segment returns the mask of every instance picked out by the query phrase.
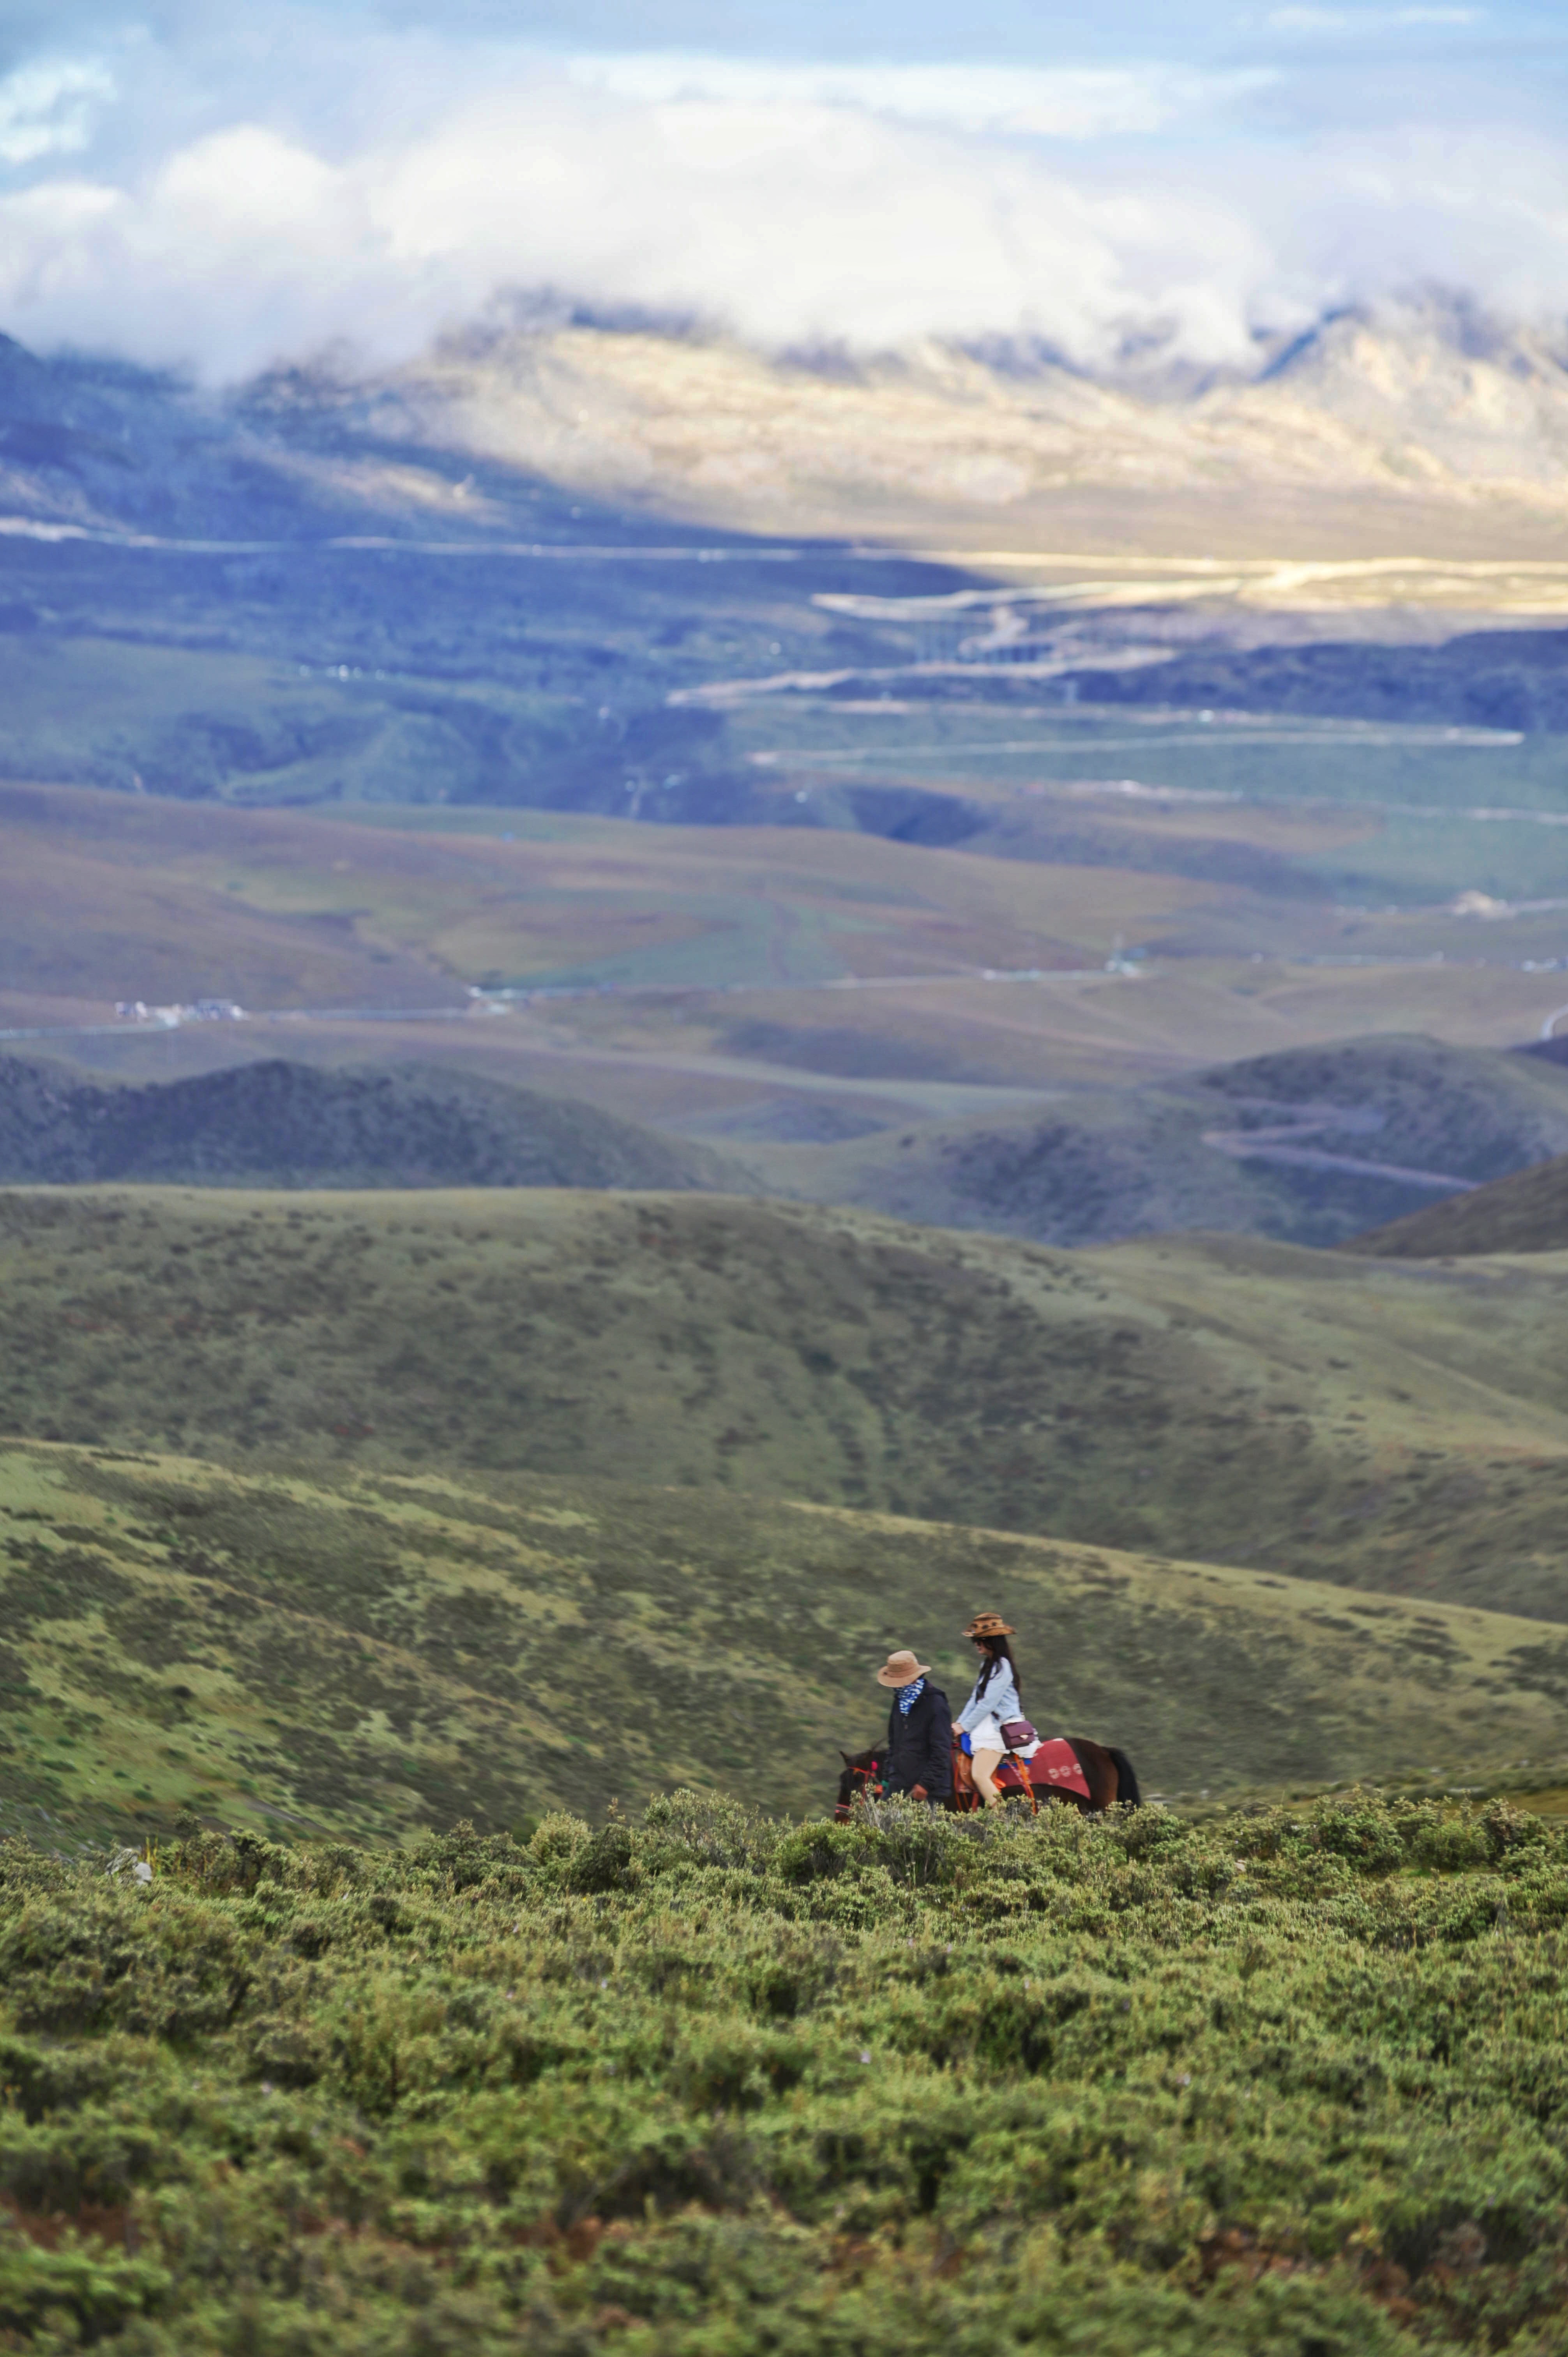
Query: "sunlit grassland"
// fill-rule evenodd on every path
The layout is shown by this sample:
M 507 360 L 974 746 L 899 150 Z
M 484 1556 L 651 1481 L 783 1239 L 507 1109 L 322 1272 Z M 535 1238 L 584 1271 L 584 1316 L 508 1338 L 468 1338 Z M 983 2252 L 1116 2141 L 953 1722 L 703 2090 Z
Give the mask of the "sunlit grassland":
M 1440 903 L 1465 888 L 1520 899 L 1568 889 L 1568 831 L 1560 825 L 1568 775 L 1563 739 L 1388 724 L 1245 715 L 1072 710 L 1050 704 L 843 703 L 779 697 L 734 708 L 731 731 L 779 780 L 831 801 L 854 783 L 902 782 L 974 800 L 988 822 L 974 847 L 1026 856 L 1030 840 L 1094 834 L 1101 856 L 1159 868 L 1187 860 L 1222 881 L 1228 848 L 1248 847 L 1290 862 L 1303 891 L 1361 905 Z M 1171 791 L 1171 803 L 1131 798 L 1114 789 L 1129 780 L 1149 794 Z
M 964 775 L 993 788 L 1122 778 L 1182 792 L 1208 792 L 1282 806 L 1327 804 L 1342 810 L 1431 803 L 1457 811 L 1487 803 L 1559 809 L 1568 754 L 1558 738 L 1419 724 L 1262 714 L 1064 705 L 1053 681 L 1015 686 L 1005 701 L 899 699 L 895 687 L 885 700 L 770 696 L 725 705 L 737 746 L 775 758 L 780 770 L 818 765 L 878 780 L 889 772 L 920 774 L 934 788 Z M 982 689 L 1007 676 L 976 673 Z

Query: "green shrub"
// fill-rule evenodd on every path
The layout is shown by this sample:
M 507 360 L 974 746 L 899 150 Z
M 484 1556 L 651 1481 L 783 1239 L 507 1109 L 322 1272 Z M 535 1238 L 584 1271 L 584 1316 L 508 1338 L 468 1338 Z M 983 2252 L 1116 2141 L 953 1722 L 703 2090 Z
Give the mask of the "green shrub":
M 786 1884 L 808 1884 L 851 1872 L 858 1862 L 868 1862 L 875 1853 L 864 1824 L 814 1822 L 805 1824 L 780 1844 L 775 1859 L 776 1872 Z
M 564 1878 L 566 1888 L 584 1894 L 599 1894 L 631 1889 L 639 1878 L 630 1831 L 622 1824 L 612 1823 L 600 1829 L 573 1852 Z
M 56 2350 L 83 2341 L 101 2344 L 129 2319 L 162 2305 L 170 2279 L 158 2266 L 70 2241 L 55 2249 L 42 2249 L 15 2233 L 0 2233 L 0 2330 L 29 2337 L 40 2332 L 45 2345 Z
M 1090 1823 L 1067 1811 L 958 1823 L 897 1803 L 839 1824 L 778 1826 L 724 1803 L 681 1793 L 653 1803 L 642 1827 L 546 1817 L 525 1846 L 463 1826 L 412 1853 L 290 1846 L 192 1833 L 166 1849 L 149 1886 L 19 1851 L 0 1859 L 0 2348 L 94 2346 L 121 2357 L 856 2357 L 883 2348 L 972 2357 L 1013 2344 L 1063 2357 L 1555 2356 L 1568 2293 L 1568 2069 L 1562 1996 L 1568 1866 L 1552 1832 L 1513 1809 L 1456 1813 L 1354 1794 L 1198 1827 L 1159 1811 Z
M 1455 1873 L 1489 1863 L 1492 1853 L 1486 1826 L 1469 1816 L 1432 1818 L 1421 1825 L 1412 1844 L 1412 1854 L 1421 1865 L 1440 1872 Z

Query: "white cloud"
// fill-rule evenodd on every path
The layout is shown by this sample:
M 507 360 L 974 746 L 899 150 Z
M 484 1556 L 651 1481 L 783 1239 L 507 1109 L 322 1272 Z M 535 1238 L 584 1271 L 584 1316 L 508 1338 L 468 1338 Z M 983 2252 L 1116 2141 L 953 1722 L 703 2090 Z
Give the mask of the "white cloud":
M 206 46 L 181 82 L 182 58 L 148 42 L 115 52 L 115 81 L 91 59 L 28 67 L 0 84 L 0 152 L 16 182 L 0 199 L 0 328 L 38 345 L 100 345 L 225 379 L 334 343 L 395 362 L 503 296 L 548 291 L 576 302 L 692 316 L 769 344 L 833 341 L 875 350 L 927 338 L 1037 337 L 1093 365 L 1140 336 L 1203 363 L 1245 361 L 1257 327 L 1302 324 L 1325 305 L 1436 279 L 1535 310 L 1568 307 L 1568 182 L 1563 146 L 1509 124 L 1496 132 L 1387 122 L 1360 135 L 1272 139 L 1248 110 L 1274 92 L 1266 69 L 1208 73 L 1165 65 L 1026 70 L 920 65 L 766 67 L 708 55 L 542 57 L 505 43 L 455 45 L 436 36 L 327 32 L 306 16 L 274 19 L 250 11 L 239 46 Z
M 80 151 L 87 145 L 97 109 L 113 96 L 113 82 L 106 69 L 93 61 L 61 61 L 28 62 L 0 81 L 0 162 L 14 167 L 33 164 L 47 156 Z
M 714 56 L 657 53 L 578 57 L 568 61 L 567 72 L 577 84 L 646 103 L 707 102 L 748 109 L 830 105 L 951 128 L 969 134 L 1007 134 L 1074 140 L 1146 134 L 1266 87 L 1276 78 L 1268 67 L 1209 74 L 1166 64 L 1049 69 L 969 64 L 783 64 Z
M 630 100 L 542 67 L 445 113 L 411 137 L 330 162 L 298 138 L 245 123 L 188 144 L 128 187 L 57 180 L 0 200 L 0 319 L 28 340 L 109 339 L 149 360 L 189 352 L 221 375 L 348 335 L 382 360 L 405 356 L 503 290 L 549 287 L 590 303 L 694 314 L 771 342 L 832 339 L 881 348 L 927 335 L 1042 334 L 1090 359 L 1106 357 L 1121 327 L 1165 317 L 1182 344 L 1212 359 L 1241 356 L 1250 287 L 1267 274 L 1268 254 L 1238 211 L 1195 195 L 1079 183 L 1036 156 L 804 93 Z

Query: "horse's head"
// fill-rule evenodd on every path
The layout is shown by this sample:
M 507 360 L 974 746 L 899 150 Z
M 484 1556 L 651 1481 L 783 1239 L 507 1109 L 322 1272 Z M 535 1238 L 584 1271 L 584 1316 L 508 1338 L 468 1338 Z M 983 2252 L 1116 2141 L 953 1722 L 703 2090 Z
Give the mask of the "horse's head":
M 869 1794 L 879 1782 L 882 1755 L 875 1747 L 854 1755 L 840 1752 L 844 1764 L 840 1781 L 834 1812 L 834 1821 L 843 1822 L 850 1817 L 854 1798 Z

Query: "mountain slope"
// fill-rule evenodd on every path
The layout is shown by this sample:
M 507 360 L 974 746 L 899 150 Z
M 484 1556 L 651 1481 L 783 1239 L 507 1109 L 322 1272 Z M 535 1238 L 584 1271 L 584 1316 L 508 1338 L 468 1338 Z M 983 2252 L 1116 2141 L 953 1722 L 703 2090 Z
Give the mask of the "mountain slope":
M 274 1058 L 165 1084 L 102 1087 L 37 1061 L 0 1057 L 0 1183 L 124 1179 L 229 1185 L 425 1188 L 441 1185 L 660 1189 L 743 1187 L 745 1178 L 718 1155 L 668 1139 L 585 1105 L 459 1073 L 413 1064 L 330 1071 Z
M 1299 554 L 1315 545 L 1312 505 L 1339 526 L 1341 547 L 1360 544 L 1402 509 L 1409 528 L 1447 511 L 1451 536 L 1480 510 L 1560 513 L 1568 436 L 1568 364 L 1546 339 L 1500 326 L 1487 332 L 1437 306 L 1326 319 L 1255 377 L 1151 392 L 1133 380 L 1102 382 L 1037 357 L 994 366 L 976 355 L 937 346 L 822 374 L 722 342 L 578 328 L 457 339 L 382 386 L 381 421 L 403 412 L 411 443 L 455 447 L 603 495 L 776 528 L 887 530 L 924 517 L 995 528 L 1033 513 L 1045 547 L 1079 546 L 1089 499 L 1133 523 L 1133 544 L 1155 546 L 1170 526 L 1173 501 L 1189 498 L 1213 514 L 1214 551 L 1237 555 L 1294 511 Z
M 627 1197 L 523 1190 L 314 1196 L 108 1189 L 0 1192 L 0 1431 L 101 1446 L 170 1448 L 301 1476 L 347 1461 L 388 1474 L 464 1466 L 772 1494 L 1256 1567 L 1568 1619 L 1568 1389 L 1560 1345 L 1568 1264 L 1535 1263 L 1528 1275 L 1333 1256 L 1245 1238 L 1158 1239 L 1090 1254 L 901 1226 L 866 1213 L 699 1196 Z
M 1428 1208 L 1354 1239 L 1345 1249 L 1380 1258 L 1447 1258 L 1498 1254 L 1551 1253 L 1568 1249 L 1568 1155 L 1562 1155 L 1540 1166 L 1510 1175 L 1463 1197 Z
M 999 1604 L 1018 1625 L 1030 1706 L 1042 1725 L 1124 1744 L 1150 1792 L 1193 1792 L 1363 1776 L 1457 1775 L 1568 1748 L 1568 1641 L 1560 1628 L 1492 1613 L 1385 1601 L 1255 1574 L 776 1501 L 526 1477 L 242 1478 L 187 1458 L 106 1456 L 12 1444 L 0 1447 L 0 1600 L 6 1734 L 0 1754 L 0 1826 L 47 1837 L 166 1825 L 182 1805 L 231 1823 L 397 1839 L 465 1817 L 490 1831 L 563 1805 L 588 1817 L 683 1783 L 714 1788 L 799 1815 L 832 1803 L 840 1751 L 875 1738 L 887 1708 L 869 1673 L 895 1644 L 918 1641 L 955 1695 L 970 1678 L 961 1623 L 974 1603 Z M 580 1709 L 585 1653 L 594 1660 L 594 1712 Z

